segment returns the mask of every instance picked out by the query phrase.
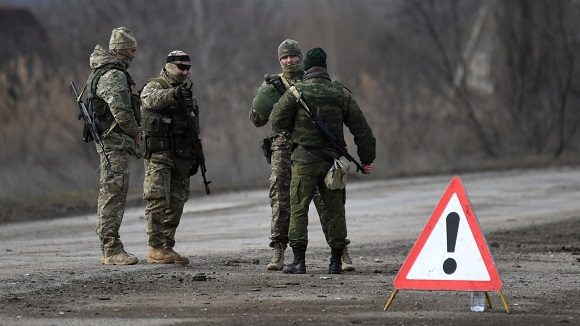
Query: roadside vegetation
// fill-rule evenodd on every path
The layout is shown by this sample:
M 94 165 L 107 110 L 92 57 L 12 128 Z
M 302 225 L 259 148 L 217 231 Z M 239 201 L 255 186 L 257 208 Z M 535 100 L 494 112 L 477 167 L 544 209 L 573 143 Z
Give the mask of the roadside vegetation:
M 528 167 L 555 164 L 577 164 L 580 151 L 580 75 L 580 2 L 569 0 L 463 0 L 325 1 L 176 1 L 145 2 L 133 1 L 44 0 L 28 2 L 27 7 L 0 7 L 2 49 L 0 53 L 0 210 L 0 223 L 90 211 L 96 206 L 97 160 L 93 145 L 81 142 L 81 124 L 67 87 L 72 79 L 81 86 L 89 75 L 88 58 L 95 44 L 107 45 L 111 29 L 124 25 L 133 31 L 140 47 L 130 70 L 139 87 L 159 72 L 166 56 L 173 48 L 187 51 L 193 59 L 192 79 L 201 108 L 202 138 L 207 158 L 208 176 L 215 191 L 266 186 L 270 168 L 261 155 L 259 140 L 268 134 L 270 128 L 255 129 L 247 118 L 252 99 L 265 73 L 277 73 L 276 48 L 285 37 L 301 41 L 304 51 L 319 45 L 327 50 L 330 75 L 351 89 L 366 114 L 377 139 L 378 154 L 374 178 L 500 168 Z M 142 161 L 133 161 L 131 188 L 137 203 L 143 177 Z M 192 177 L 192 192 L 203 191 L 199 176 Z

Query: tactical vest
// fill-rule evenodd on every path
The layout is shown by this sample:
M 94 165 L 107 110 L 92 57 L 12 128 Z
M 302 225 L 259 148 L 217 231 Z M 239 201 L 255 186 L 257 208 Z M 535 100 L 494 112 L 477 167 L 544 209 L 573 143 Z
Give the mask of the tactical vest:
M 111 112 L 108 104 L 101 98 L 97 94 L 97 88 L 99 80 L 104 74 L 113 69 L 121 71 L 125 74 L 128 87 L 131 93 L 131 106 L 138 124 L 140 124 L 139 105 L 138 96 L 132 93 L 132 89 L 135 84 L 132 78 L 123 66 L 112 63 L 113 64 L 106 64 L 93 70 L 89 76 L 86 84 L 87 84 L 89 92 L 87 96 L 87 101 L 89 110 L 97 126 L 98 132 L 101 134 L 108 130 L 115 120 Z
M 154 110 L 143 109 L 141 113 L 142 117 L 142 127 L 144 135 L 145 157 L 149 159 L 152 153 L 171 150 L 174 158 L 178 161 L 186 161 L 191 163 L 196 160 L 196 154 L 190 128 L 189 129 L 185 111 L 179 108 L 177 104 L 161 108 L 157 108 Z M 174 87 L 161 76 L 148 80 L 148 82 L 157 82 L 166 90 Z M 196 129 L 199 130 L 198 109 L 194 102 L 194 109 Z

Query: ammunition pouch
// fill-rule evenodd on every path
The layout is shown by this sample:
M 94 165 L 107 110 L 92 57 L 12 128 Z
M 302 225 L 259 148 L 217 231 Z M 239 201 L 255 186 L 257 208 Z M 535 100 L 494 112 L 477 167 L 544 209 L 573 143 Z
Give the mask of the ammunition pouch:
M 154 114 L 144 114 L 142 117 L 142 127 L 144 131 L 145 135 L 153 137 L 168 137 L 171 126 L 172 119 L 168 117 L 164 117 L 160 115 Z
M 171 149 L 171 143 L 169 138 L 165 137 L 154 137 L 146 135 L 143 143 L 145 146 L 144 151 L 146 159 L 149 159 L 153 153 L 164 151 L 167 151 Z
M 272 154 L 271 145 L 272 145 L 270 137 L 269 137 L 262 139 L 260 146 L 262 150 L 268 164 L 271 164 L 271 158 Z

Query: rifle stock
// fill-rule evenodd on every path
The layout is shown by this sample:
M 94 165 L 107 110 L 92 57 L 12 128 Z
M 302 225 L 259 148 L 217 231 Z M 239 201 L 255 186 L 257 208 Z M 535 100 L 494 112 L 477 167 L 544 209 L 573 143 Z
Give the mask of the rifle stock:
M 88 143 L 93 139 L 100 149 L 103 154 L 105 162 L 105 167 L 107 171 L 111 169 L 111 164 L 109 159 L 107 155 L 101 138 L 97 130 L 96 124 L 89 113 L 85 103 L 81 100 L 82 94 L 80 96 L 79 94 L 74 81 L 71 81 L 69 88 L 70 93 L 73 95 L 74 99 L 78 106 L 79 112 L 79 119 L 82 118 L 84 122 L 84 128 L 90 132 L 87 134 L 83 133 L 83 141 Z

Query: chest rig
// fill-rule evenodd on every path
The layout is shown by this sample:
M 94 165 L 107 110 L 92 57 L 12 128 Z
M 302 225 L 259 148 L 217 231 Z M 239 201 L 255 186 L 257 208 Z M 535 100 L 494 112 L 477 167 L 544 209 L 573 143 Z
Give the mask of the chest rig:
M 195 127 L 188 125 L 188 118 L 186 114 L 193 114 L 194 118 L 194 123 L 198 126 L 198 108 L 193 97 L 193 112 L 190 113 L 176 103 L 166 107 L 149 110 L 145 109 L 141 111 L 142 119 L 142 127 L 144 136 L 145 154 L 145 158 L 149 159 L 153 153 L 170 150 L 178 168 L 183 164 L 184 175 L 186 171 L 192 174 L 190 168 L 195 166 L 196 152 L 192 133 Z M 161 77 L 157 77 L 149 80 L 149 82 L 154 81 L 161 85 L 165 89 L 174 88 L 168 81 Z
M 127 81 L 127 85 L 130 91 L 131 107 L 132 109 L 138 124 L 140 124 L 140 114 L 139 110 L 140 102 L 138 95 L 133 93 L 132 89 L 135 85 L 135 83 L 130 75 L 123 66 L 112 63 L 104 65 L 92 71 L 87 80 L 87 84 L 89 92 L 87 96 L 87 101 L 89 110 L 97 126 L 98 132 L 102 134 L 110 129 L 115 120 L 111 112 L 108 104 L 101 98 L 97 94 L 97 88 L 100 78 L 106 73 L 112 69 L 118 70 L 124 73 Z

